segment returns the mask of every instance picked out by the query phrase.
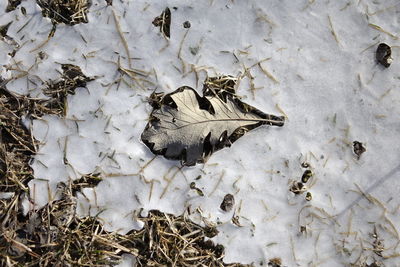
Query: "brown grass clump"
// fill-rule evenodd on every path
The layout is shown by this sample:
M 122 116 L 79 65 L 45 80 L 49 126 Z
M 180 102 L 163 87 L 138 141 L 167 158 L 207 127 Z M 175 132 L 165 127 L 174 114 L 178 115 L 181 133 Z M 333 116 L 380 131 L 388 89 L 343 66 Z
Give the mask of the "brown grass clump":
M 52 20 L 53 24 L 64 23 L 68 25 L 72 25 L 82 23 L 88 23 L 87 15 L 88 9 L 91 4 L 91 0 L 37 0 L 38 5 L 42 8 L 42 13 L 44 17 L 48 17 Z
M 78 218 L 75 213 L 76 203 L 76 199 L 71 193 L 71 189 L 64 184 L 60 184 L 59 188 L 62 192 L 62 196 L 60 200 L 53 201 L 40 210 L 29 212 L 28 216 L 24 217 L 20 214 L 18 216 L 12 215 L 14 226 L 4 230 L 0 242 L 1 266 L 11 266 L 21 264 L 25 266 L 107 266 L 119 263 L 121 251 L 133 254 L 136 252 L 121 246 L 113 241 L 118 241 L 117 235 L 105 232 L 100 222 L 94 217 L 90 217 Z
M 120 263 L 122 254 L 127 253 L 136 256 L 138 266 L 222 266 L 237 267 L 251 265 L 229 264 L 223 264 L 224 246 L 214 244 L 205 238 L 216 235 L 215 229 L 207 229 L 187 220 L 182 216 L 175 216 L 157 211 L 150 211 L 147 217 L 138 218 L 145 223 L 143 229 L 138 231 L 132 231 L 125 235 L 116 234 L 105 231 L 100 221 L 94 217 L 88 217 L 78 218 L 75 213 L 76 205 L 76 199 L 73 194 L 72 184 L 68 186 L 60 182 L 61 199 L 50 203 L 40 210 L 29 212 L 27 217 L 22 216 L 18 210 L 18 199 L 6 206 L 6 216 L 2 217 L 2 223 L 12 227 L 4 228 L 0 240 L 0 266 L 11 266 L 21 264 L 25 266 L 108 266 Z
M 145 225 L 141 231 L 133 231 L 127 235 L 128 242 L 138 249 L 137 261 L 139 266 L 228 266 L 232 267 L 239 266 L 249 266 L 251 265 L 231 264 L 227 264 L 223 263 L 224 249 L 223 245 L 216 245 L 211 241 L 206 239 L 206 237 L 211 237 L 216 235 L 216 229 L 212 229 L 204 228 L 184 218 L 184 216 L 175 216 L 154 210 L 149 212 L 148 218 L 141 218 Z
M 32 171 L 28 164 L 31 156 L 36 152 L 35 142 L 29 131 L 22 123 L 22 117 L 26 115 L 26 111 L 32 108 L 35 103 L 36 102 L 26 97 L 18 96 L 9 92 L 4 88 L 0 88 L 0 192 L 7 192 L 28 191 L 26 185 L 32 178 Z

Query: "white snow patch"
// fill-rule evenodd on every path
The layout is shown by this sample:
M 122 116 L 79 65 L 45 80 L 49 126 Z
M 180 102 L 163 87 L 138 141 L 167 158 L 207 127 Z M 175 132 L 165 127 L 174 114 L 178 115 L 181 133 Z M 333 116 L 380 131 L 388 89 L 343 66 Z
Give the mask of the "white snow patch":
M 65 120 L 50 115 L 33 121 L 33 136 L 42 143 L 32 165 L 36 179 L 29 184 L 36 208 L 42 206 L 57 195 L 56 185 L 92 172 L 101 172 L 105 178 L 97 187 L 84 189 L 78 196 L 78 214 L 100 216 L 109 231 L 125 232 L 143 227 L 137 216 L 153 209 L 178 215 L 191 210 L 190 218 L 199 223 L 216 224 L 220 233 L 213 240 L 226 246 L 225 261 L 265 265 L 269 258 L 281 257 L 285 266 L 306 265 L 336 266 L 355 262 L 362 252 L 361 260 L 369 262 L 379 258 L 369 250 L 361 250 L 360 241 L 369 249 L 374 224 L 386 244 L 385 256 L 398 255 L 399 207 L 399 136 L 400 93 L 398 89 L 400 68 L 399 49 L 400 7 L 396 1 L 297 1 L 114 1 L 112 8 L 104 1 L 94 0 L 89 12 L 89 23 L 72 26 L 59 25 L 54 36 L 43 45 L 52 26 L 49 19 L 43 18 L 39 7 L 32 1 L 22 1 L 28 16 L 21 15 L 20 9 L 0 16 L 1 25 L 13 20 L 8 33 L 21 47 L 12 59 L 7 55 L 14 47 L 2 42 L 1 65 L 8 65 L 0 72 L 3 78 L 15 77 L 22 72 L 14 69 L 16 65 L 29 74 L 7 84 L 9 90 L 41 98 L 44 82 L 60 78 L 61 64 L 79 65 L 85 75 L 97 78 L 68 97 L 68 108 Z M 200 93 L 205 75 L 227 74 L 238 76 L 251 66 L 250 72 L 254 79 L 243 78 L 237 92 L 245 102 L 269 113 L 284 113 L 289 117 L 283 128 L 261 127 L 248 133 L 231 147 L 214 154 L 206 164 L 179 170 L 179 163 L 159 157 L 155 158 L 139 139 L 151 110 L 145 99 L 154 91 L 170 92 L 183 85 L 193 86 Z M 295 196 L 288 190 L 292 182 L 299 180 L 304 170 L 300 165 L 304 160 L 311 164 L 314 176 L 309 183 L 313 199 L 308 203 L 302 195 Z M 167 42 L 151 23 L 168 5 L 172 12 L 171 39 Z M 379 41 L 393 46 L 393 63 L 388 70 L 376 64 L 374 52 Z M 118 71 L 118 60 L 125 69 L 139 69 L 148 73 L 148 77 L 134 76 L 140 80 L 135 82 Z M 218 208 L 226 193 L 234 194 L 236 203 L 234 211 L 226 213 Z M 354 140 L 364 142 L 368 151 L 357 161 L 351 150 Z M 113 8 L 117 16 L 131 56 L 131 66 L 113 18 Z M 193 180 L 205 196 L 200 196 L 188 186 Z M 385 260 L 386 266 L 395 266 L 398 258 L 392 257 Z M 269 59 L 259 64 L 277 80 L 270 79 L 256 63 L 264 59 Z M 372 23 L 395 35 L 391 36 L 373 28 Z M 182 23 L 188 19 L 192 25 L 189 30 L 183 28 Z M 371 194 L 375 199 L 366 200 L 360 191 Z M 241 227 L 232 224 L 232 216 L 237 216 Z M 153 84 L 142 86 L 141 78 L 150 80 Z M 306 226 L 306 232 L 300 233 L 300 226 Z M 186 66 L 177 58 L 179 52 Z M 45 57 L 41 60 L 38 52 L 43 52 Z M 251 82 L 257 89 L 251 92 Z M 195 73 L 192 69 L 198 70 L 198 82 Z

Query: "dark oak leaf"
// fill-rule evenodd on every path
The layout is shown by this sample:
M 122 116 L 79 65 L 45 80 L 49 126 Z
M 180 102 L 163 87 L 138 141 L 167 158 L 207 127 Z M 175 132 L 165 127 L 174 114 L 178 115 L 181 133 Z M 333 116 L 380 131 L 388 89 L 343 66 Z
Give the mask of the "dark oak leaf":
M 205 86 L 202 98 L 193 88 L 184 86 L 171 93 L 164 95 L 156 104 L 152 102 L 153 109 L 148 123 L 141 137 L 142 141 L 147 145 L 154 154 L 162 155 L 169 159 L 181 160 L 182 164 L 188 166 L 203 162 L 214 152 L 230 145 L 248 131 L 263 125 L 284 126 L 284 117 L 267 114 L 241 101 L 234 93 L 233 87 L 229 90 L 216 86 Z M 228 76 L 223 76 L 227 80 L 232 78 Z M 225 81 L 226 84 L 232 85 L 232 83 Z

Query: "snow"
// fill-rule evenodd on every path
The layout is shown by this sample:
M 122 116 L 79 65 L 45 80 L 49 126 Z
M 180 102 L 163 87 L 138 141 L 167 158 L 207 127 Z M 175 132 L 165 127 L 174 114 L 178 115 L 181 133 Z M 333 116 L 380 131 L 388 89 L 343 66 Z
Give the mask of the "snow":
M 86 188 L 79 194 L 78 213 L 83 216 L 99 214 L 107 230 L 125 233 L 143 225 L 136 217 L 154 208 L 178 215 L 191 210 L 190 218 L 198 223 L 218 225 L 219 235 L 212 239 L 226 247 L 225 262 L 264 264 L 271 258 L 280 256 L 285 266 L 332 266 L 381 259 L 369 250 L 362 251 L 359 244 L 371 248 L 374 224 L 388 249 L 383 252 L 387 256 L 398 254 L 400 199 L 396 196 L 400 188 L 399 169 L 400 94 L 398 90 L 400 68 L 399 59 L 400 6 L 397 1 L 287 1 L 113 1 L 113 6 L 106 6 L 106 1 L 94 0 L 88 15 L 89 23 L 71 26 L 58 25 L 54 37 L 46 41 L 52 26 L 50 20 L 42 17 L 39 6 L 33 1 L 22 1 L 28 16 L 22 16 L 20 9 L 0 16 L 0 26 L 13 20 L 8 33 L 21 47 L 13 59 L 5 55 L 14 49 L 12 45 L 0 43 L 3 53 L 0 57 L 1 64 L 11 66 L 0 71 L 3 79 L 21 74 L 12 68 L 17 66 L 30 74 L 7 84 L 8 90 L 43 98 L 44 81 L 59 79 L 62 64 L 78 65 L 85 75 L 96 79 L 68 97 L 68 109 L 65 119 L 49 116 L 31 122 L 34 137 L 42 143 L 32 165 L 36 179 L 29 184 L 37 208 L 49 202 L 48 187 L 52 198 L 57 198 L 56 185 L 92 172 L 101 172 L 105 179 L 95 188 Z M 265 112 L 289 117 L 282 128 L 263 126 L 248 133 L 228 148 L 215 153 L 206 163 L 180 169 L 179 163 L 154 156 L 139 139 L 151 110 L 145 99 L 153 92 L 170 92 L 185 84 L 201 92 L 206 73 L 211 76 L 223 74 L 241 77 L 250 66 L 250 74 L 242 79 L 237 92 L 245 102 Z M 300 164 L 307 161 L 315 174 L 307 184 L 314 199 L 307 203 L 304 194 L 295 196 L 289 189 L 293 181 L 298 181 L 305 170 Z M 168 6 L 172 12 L 171 39 L 167 42 L 151 21 Z M 393 64 L 387 69 L 375 62 L 375 49 L 381 41 L 392 46 Z M 139 69 L 150 73 L 142 88 L 118 70 L 118 60 L 124 69 Z M 234 194 L 236 206 L 231 212 L 223 212 L 219 207 L 224 195 Z M 352 151 L 352 142 L 356 140 L 365 144 L 367 150 L 358 161 Z M 128 46 L 130 61 L 115 23 L 113 9 L 117 17 Z M 390 257 L 384 261 L 387 266 L 397 266 L 398 257 Z M 188 187 L 193 180 L 204 196 Z M 376 200 L 366 200 L 359 191 L 373 195 Z M 259 64 L 277 80 L 269 78 L 256 63 L 266 60 Z M 241 227 L 232 223 L 232 216 L 238 216 Z M 377 25 L 394 36 L 379 31 L 370 25 Z M 184 29 L 182 23 L 189 20 L 192 28 Z M 306 226 L 307 233 L 299 233 L 300 226 Z M 251 90 L 251 74 L 256 91 Z M 198 81 L 192 69 L 198 69 Z M 47 57 L 39 59 L 41 50 Z M 184 68 L 178 54 L 185 62 Z M 126 261 L 135 261 L 127 256 Z

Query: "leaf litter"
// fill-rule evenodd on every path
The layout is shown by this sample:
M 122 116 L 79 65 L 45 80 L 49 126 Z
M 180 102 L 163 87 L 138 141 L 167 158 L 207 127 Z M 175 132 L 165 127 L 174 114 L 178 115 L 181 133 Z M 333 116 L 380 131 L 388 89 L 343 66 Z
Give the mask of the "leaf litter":
M 24 117 L 38 119 L 47 114 L 63 117 L 67 111 L 66 102 L 68 95 L 74 94 L 76 87 L 86 87 L 86 83 L 94 79 L 84 75 L 79 67 L 71 64 L 62 64 L 62 75 L 57 81 L 47 81 L 43 92 L 48 98 L 42 99 L 16 94 L 6 89 L 7 83 L 13 79 L 0 80 L 0 176 L 0 193 L 11 193 L 0 197 L 0 266 L 11 266 L 23 264 L 25 266 L 108 266 L 117 264 L 121 261 L 123 252 L 134 255 L 141 266 L 168 266 L 172 264 L 180 266 L 190 266 L 201 264 L 205 266 L 251 266 L 240 264 L 227 264 L 223 263 L 224 247 L 206 239 L 215 236 L 219 231 L 203 227 L 188 220 L 183 216 L 175 216 L 157 211 L 150 211 L 147 218 L 139 217 L 145 224 L 144 229 L 123 235 L 105 231 L 101 222 L 97 217 L 77 217 L 76 212 L 76 196 L 83 188 L 94 187 L 103 179 L 99 173 L 88 174 L 68 184 L 59 183 L 58 188 L 61 195 L 60 199 L 51 201 L 39 210 L 31 209 L 27 214 L 23 214 L 23 200 L 27 199 L 32 204 L 32 194 L 29 190 L 28 182 L 33 179 L 33 171 L 29 164 L 36 151 L 37 142 L 31 134 L 30 130 L 24 123 Z M 54 25 L 64 23 L 71 25 L 87 21 L 86 14 L 89 2 L 85 1 L 38 1 L 44 16 L 50 17 Z M 169 37 L 169 22 L 167 27 L 163 21 L 162 32 Z M 2 27 L 2 35 L 6 36 L 9 24 Z M 56 32 L 54 26 L 49 38 Z M 221 93 L 221 97 L 227 92 Z
M 142 140 L 154 154 L 161 155 L 168 159 L 180 160 L 183 165 L 190 166 L 200 163 L 204 163 L 212 153 L 226 147 L 230 147 L 233 143 L 247 132 L 262 125 L 283 126 L 285 117 L 267 114 L 241 101 L 235 91 L 236 79 L 230 76 L 208 77 L 203 86 L 203 98 L 192 88 L 185 86 L 179 88 L 173 92 L 162 96 L 158 94 L 156 100 L 152 96 L 150 102 L 154 109 L 150 115 L 149 121 L 141 137 Z
M 32 136 L 29 128 L 24 126 L 23 117 L 41 118 L 45 113 L 63 117 L 65 106 L 65 99 L 78 86 L 84 86 L 89 78 L 82 76 L 80 69 L 71 65 L 63 65 L 63 78 L 54 83 L 50 83 L 46 91 L 50 99 L 37 99 L 12 93 L 5 87 L 8 81 L 1 81 L 0 98 L 0 193 L 11 193 L 0 198 L 0 266 L 22 265 L 27 266 L 107 266 L 119 264 L 122 259 L 122 255 L 127 253 L 135 256 L 139 266 L 232 266 L 252 266 L 234 263 L 228 264 L 223 262 L 224 246 L 215 244 L 209 239 L 218 233 L 217 229 L 212 229 L 195 224 L 182 215 L 176 216 L 156 211 L 150 211 L 146 217 L 139 216 L 138 219 L 145 224 L 141 230 L 132 231 L 124 235 L 105 231 L 102 222 L 95 216 L 78 217 L 76 213 L 77 193 L 88 187 L 94 187 L 103 179 L 100 173 L 89 174 L 67 184 L 60 182 L 57 187 L 61 197 L 57 200 L 53 200 L 39 210 L 31 209 L 27 214 L 23 214 L 22 202 L 26 197 L 31 203 L 32 194 L 29 190 L 28 183 L 33 177 L 33 171 L 28 163 L 35 154 L 37 142 Z

